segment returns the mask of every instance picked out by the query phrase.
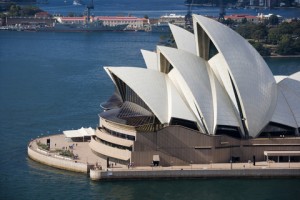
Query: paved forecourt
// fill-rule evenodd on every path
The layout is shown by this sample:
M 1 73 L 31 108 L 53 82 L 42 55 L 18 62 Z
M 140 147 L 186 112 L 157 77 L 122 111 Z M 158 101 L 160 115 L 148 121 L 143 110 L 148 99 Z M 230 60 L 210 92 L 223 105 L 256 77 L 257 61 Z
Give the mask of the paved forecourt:
M 296 170 L 300 173 L 300 162 L 294 162 L 277 163 L 273 162 L 256 162 L 255 166 L 250 161 L 247 163 L 221 163 L 199 164 L 191 164 L 187 166 L 172 166 L 164 167 L 160 166 L 156 167 L 150 166 L 139 166 L 129 167 L 124 165 L 112 163 L 111 167 L 107 169 L 105 159 L 99 157 L 92 152 L 89 146 L 89 141 L 81 142 L 75 142 L 67 138 L 62 134 L 57 135 L 51 135 L 35 139 L 30 142 L 28 146 L 28 154 L 30 158 L 47 165 L 66 170 L 88 173 L 92 169 L 91 179 L 94 173 L 98 174 L 105 173 L 109 174 L 113 172 L 130 172 L 128 178 L 137 176 L 131 174 L 135 172 L 139 173 L 143 171 L 155 171 L 161 173 L 164 171 L 179 171 L 177 170 L 200 171 L 222 171 L 222 173 L 227 173 L 231 170 L 257 170 L 276 169 L 276 175 L 280 169 L 285 170 Z M 72 151 L 74 155 L 79 156 L 75 159 L 68 158 L 66 157 L 60 156 L 57 150 L 65 150 L 67 149 Z M 50 139 L 50 150 L 48 151 L 42 150 L 38 148 L 37 141 L 46 144 L 48 139 Z M 78 170 L 78 166 L 80 166 L 81 170 Z M 173 174 L 176 176 L 177 172 Z

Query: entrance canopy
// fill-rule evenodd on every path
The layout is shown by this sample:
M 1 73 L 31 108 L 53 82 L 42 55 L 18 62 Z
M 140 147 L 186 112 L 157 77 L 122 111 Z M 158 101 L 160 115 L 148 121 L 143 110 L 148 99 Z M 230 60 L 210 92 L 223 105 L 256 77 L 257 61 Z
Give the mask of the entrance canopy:
M 153 161 L 158 161 L 159 163 L 160 160 L 159 155 L 153 155 Z
M 267 156 L 300 156 L 300 151 L 264 151 L 264 155 Z
M 70 138 L 75 138 L 80 137 L 91 136 L 95 135 L 95 130 L 90 127 L 88 128 L 82 128 L 84 127 L 81 128 L 77 130 L 71 130 L 63 131 L 63 132 L 65 136 L 65 137 Z

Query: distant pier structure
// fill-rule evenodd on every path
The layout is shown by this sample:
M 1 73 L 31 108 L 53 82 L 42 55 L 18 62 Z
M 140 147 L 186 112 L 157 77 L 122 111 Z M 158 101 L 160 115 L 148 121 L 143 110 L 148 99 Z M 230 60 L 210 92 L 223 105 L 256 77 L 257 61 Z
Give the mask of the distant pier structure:
M 219 8 L 220 8 L 219 12 L 219 16 L 218 21 L 223 21 L 224 20 L 224 16 L 226 15 L 225 7 L 223 1 L 224 0 L 219 0 Z
M 187 14 L 185 16 L 185 28 L 188 30 L 192 30 L 193 28 L 193 23 L 192 14 L 192 10 L 193 0 L 191 3 L 187 5 Z

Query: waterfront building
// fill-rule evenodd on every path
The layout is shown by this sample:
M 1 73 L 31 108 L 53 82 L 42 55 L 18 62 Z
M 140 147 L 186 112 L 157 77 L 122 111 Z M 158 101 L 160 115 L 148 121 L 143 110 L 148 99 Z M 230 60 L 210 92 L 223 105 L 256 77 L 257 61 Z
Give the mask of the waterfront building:
M 103 25 L 113 26 L 111 27 L 125 24 L 128 24 L 127 29 L 137 30 L 145 28 L 143 27 L 148 24 L 148 19 L 135 17 L 129 17 L 109 16 L 94 16 L 96 17 L 91 17 L 90 20 L 92 22 L 100 21 L 104 24 Z M 56 18 L 59 23 L 72 24 L 82 24 L 86 22 L 86 16 L 82 16 L 84 17 L 58 17 Z
M 270 13 L 265 15 L 262 13 L 258 13 L 257 17 L 258 17 L 260 21 L 262 21 L 269 20 L 269 18 L 274 14 L 270 14 Z M 275 15 L 278 17 L 280 23 L 283 19 L 283 17 L 279 15 Z
M 39 12 L 35 14 L 35 17 L 38 18 L 47 18 L 52 17 L 50 16 L 52 15 L 47 12 Z
M 149 24 L 149 23 L 148 19 L 135 17 L 129 17 L 109 16 L 100 16 L 92 18 L 95 21 L 102 21 L 104 25 L 113 26 L 125 24 L 128 24 L 127 29 L 136 30 L 140 30 L 144 28 L 144 26 Z
M 245 14 L 232 14 L 234 15 L 230 15 L 224 16 L 225 21 L 226 20 L 230 19 L 234 21 L 234 22 L 241 23 L 242 23 L 245 18 L 247 20 L 247 22 L 251 22 L 256 24 L 260 22 L 260 20 L 258 16 L 256 16 Z
M 86 17 L 84 16 L 80 17 L 56 17 L 54 18 L 58 21 L 57 22 L 64 24 L 82 24 L 86 22 Z
M 185 26 L 185 16 L 181 15 L 171 14 L 169 15 L 164 15 L 160 17 L 158 22 L 162 24 L 166 24 L 169 23 L 183 27 Z
M 115 92 L 107 102 L 100 104 L 105 111 L 99 114 L 99 125 L 89 144 L 92 151 L 99 156 L 117 163 L 140 165 L 149 165 L 153 163 L 166 166 L 171 165 L 188 165 L 188 164 L 237 161 L 246 162 L 250 160 L 262 161 L 266 159 L 277 161 L 299 161 L 300 139 L 299 135 L 300 125 L 300 71 L 288 77 L 274 77 L 268 66 L 256 50 L 243 38 L 231 29 L 215 20 L 194 14 L 193 18 L 194 34 L 174 25 L 169 24 L 178 48 L 158 46 L 155 52 L 142 50 L 143 55 L 147 68 L 129 67 L 104 67 L 115 86 Z
M 37 17 L 6 17 L 4 22 L 3 25 L 8 26 L 22 26 L 30 24 L 32 24 L 52 26 L 55 21 L 55 19 L 51 17 L 41 17 L 35 16 Z

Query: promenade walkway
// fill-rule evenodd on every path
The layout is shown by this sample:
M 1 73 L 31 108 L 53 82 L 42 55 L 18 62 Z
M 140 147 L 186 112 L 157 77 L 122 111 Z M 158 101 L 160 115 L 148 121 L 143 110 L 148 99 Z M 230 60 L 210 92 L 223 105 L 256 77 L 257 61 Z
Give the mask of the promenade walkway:
M 29 147 L 31 149 L 38 153 L 51 157 L 58 159 L 60 159 L 72 162 L 81 163 L 88 165 L 96 165 L 101 166 L 103 170 L 106 170 L 106 160 L 99 157 L 94 154 L 89 147 L 89 143 L 88 141 L 84 142 L 74 142 L 66 138 L 63 134 L 58 134 L 60 135 L 52 135 L 35 139 L 30 142 Z M 73 152 L 73 154 L 78 156 L 78 158 L 73 160 L 74 159 L 69 159 L 67 158 L 63 159 L 56 150 L 65 150 L 67 149 Z M 47 139 L 50 139 L 50 151 L 46 152 L 48 153 L 38 150 L 38 146 L 37 143 L 38 141 L 44 144 L 45 144 L 47 143 Z M 125 168 L 125 166 L 123 165 L 119 165 L 116 167 L 120 168 L 121 167 Z M 72 146 L 72 148 L 69 147 Z
M 197 170 L 225 170 L 252 169 L 256 170 L 261 169 L 299 169 L 300 172 L 300 162 L 283 163 L 267 162 L 266 161 L 260 162 L 256 162 L 255 167 L 252 162 L 246 163 L 222 163 L 200 164 L 191 164 L 187 166 L 172 166 L 164 167 L 160 166 L 156 167 L 150 166 L 145 166 L 129 167 L 124 165 L 118 164 L 108 169 L 106 167 L 106 160 L 99 157 L 94 154 L 89 147 L 89 142 L 74 142 L 70 140 L 65 138 L 66 137 L 62 134 L 58 135 L 53 135 L 35 139 L 30 142 L 29 148 L 40 154 L 60 160 L 64 160 L 63 158 L 56 156 L 59 154 L 54 150 L 61 149 L 70 149 L 76 155 L 78 155 L 78 158 L 74 160 L 70 159 L 65 160 L 66 162 L 79 163 L 86 164 L 86 166 L 90 165 L 92 169 L 97 165 L 99 170 L 101 165 L 102 171 L 141 171 L 158 171 Z M 39 150 L 37 143 L 38 141 L 44 144 L 47 144 L 47 139 L 50 139 L 50 152 L 43 152 Z M 70 148 L 71 145 L 74 148 Z M 46 164 L 48 163 L 42 162 Z

